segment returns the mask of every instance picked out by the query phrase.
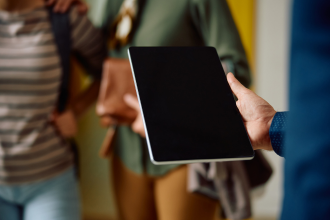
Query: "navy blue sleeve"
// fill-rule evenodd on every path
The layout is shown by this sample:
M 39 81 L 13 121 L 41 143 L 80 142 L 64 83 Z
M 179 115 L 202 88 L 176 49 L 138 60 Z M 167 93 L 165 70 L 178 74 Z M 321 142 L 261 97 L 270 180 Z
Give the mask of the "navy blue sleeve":
M 318 219 L 330 219 L 330 0 L 298 0 L 294 2 L 293 9 L 291 52 L 290 70 L 289 103 L 290 114 L 288 120 L 285 144 L 285 170 L 284 199 L 281 220 L 288 220 L 297 219 L 301 220 Z
M 277 112 L 274 117 L 269 131 L 269 134 L 271 142 L 274 152 L 275 152 L 280 156 L 284 157 L 284 140 L 287 122 L 287 118 L 288 112 Z

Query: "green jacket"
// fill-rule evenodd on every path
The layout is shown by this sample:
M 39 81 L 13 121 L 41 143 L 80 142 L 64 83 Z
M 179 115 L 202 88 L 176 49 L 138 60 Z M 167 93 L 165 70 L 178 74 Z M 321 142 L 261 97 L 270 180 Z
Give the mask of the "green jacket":
M 144 0 L 144 5 L 139 10 L 140 15 L 134 34 L 130 43 L 126 46 L 118 50 L 109 50 L 109 56 L 119 58 L 128 58 L 127 49 L 131 46 L 212 46 L 216 48 L 221 61 L 228 63 L 235 75 L 245 86 L 249 86 L 251 81 L 251 76 L 246 57 L 239 35 L 228 6 L 226 0 Z M 149 158 L 144 141 L 128 127 L 120 125 L 115 144 L 116 148 L 116 153 L 127 167 L 134 172 L 139 174 L 145 171 L 150 175 L 157 176 L 163 175 L 179 165 L 153 165 Z M 111 24 L 118 13 L 122 0 L 108 0 L 106 4 L 106 9 L 102 19 L 104 24 Z

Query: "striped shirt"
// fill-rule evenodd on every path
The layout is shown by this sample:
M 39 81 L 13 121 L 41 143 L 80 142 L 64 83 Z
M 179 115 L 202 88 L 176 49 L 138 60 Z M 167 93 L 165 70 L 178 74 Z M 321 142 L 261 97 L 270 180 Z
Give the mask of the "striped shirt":
M 22 13 L 11 13 L 0 10 L 0 184 L 21 184 L 44 180 L 60 174 L 73 165 L 73 155 L 70 147 L 49 122 L 49 118 L 56 107 L 56 103 L 58 98 L 61 73 L 60 57 L 57 51 L 47 9 L 43 7 Z M 103 39 L 101 33 L 95 29 L 86 17 L 80 15 L 74 8 L 70 13 L 72 50 L 84 58 L 95 74 L 100 74 L 106 48 L 100 43 Z

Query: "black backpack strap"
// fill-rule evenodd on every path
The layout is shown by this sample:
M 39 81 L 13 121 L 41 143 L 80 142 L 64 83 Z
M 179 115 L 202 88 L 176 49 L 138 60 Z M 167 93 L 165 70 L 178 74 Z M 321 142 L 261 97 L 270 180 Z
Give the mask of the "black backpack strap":
M 60 114 L 65 110 L 66 106 L 69 96 L 69 90 L 70 68 L 71 42 L 71 30 L 69 13 L 57 13 L 53 12 L 52 6 L 49 10 L 49 15 L 52 28 L 60 59 L 62 71 L 60 90 L 57 106 L 57 110 Z M 76 177 L 79 178 L 79 159 L 78 148 L 74 140 L 74 139 L 69 140 L 74 156 L 74 160 Z
M 49 8 L 49 13 L 52 29 L 60 58 L 61 65 L 62 69 L 62 76 L 61 81 L 59 99 L 58 97 L 57 111 L 60 113 L 64 111 L 69 97 L 69 88 L 70 64 L 71 42 L 71 31 L 69 13 L 57 13 L 53 12 L 53 8 Z

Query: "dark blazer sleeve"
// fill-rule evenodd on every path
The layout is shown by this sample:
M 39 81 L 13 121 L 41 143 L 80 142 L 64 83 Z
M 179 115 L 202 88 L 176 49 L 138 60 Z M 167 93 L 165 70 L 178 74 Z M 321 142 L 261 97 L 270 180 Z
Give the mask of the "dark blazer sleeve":
M 284 157 L 284 141 L 285 133 L 287 125 L 287 118 L 288 112 L 277 112 L 274 117 L 269 131 L 269 134 L 271 142 L 274 152 L 275 152 L 280 156 Z
M 288 120 L 285 144 L 285 172 L 284 197 L 281 220 L 304 219 L 329 219 L 330 213 L 330 0 L 298 0 L 294 2 L 293 11 L 290 71 L 290 85 L 289 90 L 290 94 L 289 103 L 290 114 Z

